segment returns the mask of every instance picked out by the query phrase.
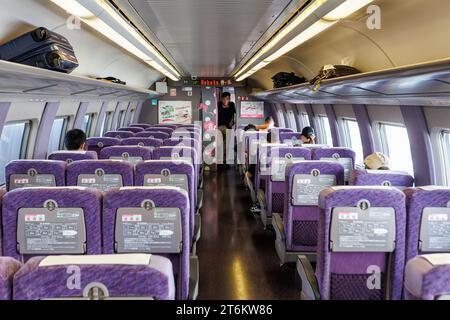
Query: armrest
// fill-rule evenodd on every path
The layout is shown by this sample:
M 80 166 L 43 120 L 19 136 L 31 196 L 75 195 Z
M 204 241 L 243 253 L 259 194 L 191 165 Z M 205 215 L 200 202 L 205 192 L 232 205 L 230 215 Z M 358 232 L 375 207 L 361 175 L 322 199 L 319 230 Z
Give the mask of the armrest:
M 303 255 L 299 255 L 297 261 L 297 271 L 301 281 L 302 290 L 301 295 L 303 300 L 320 300 L 320 293 L 319 288 L 316 277 L 315 278 L 314 270 L 311 264 L 307 258 Z
M 263 190 L 259 190 L 257 196 L 259 202 L 262 208 L 266 208 L 266 203 L 265 192 Z
M 199 280 L 199 261 L 197 256 L 190 256 L 189 262 L 190 266 L 189 283 L 189 295 L 188 299 L 191 300 L 196 300 L 198 296 Z
M 285 238 L 284 222 L 280 215 L 276 213 L 272 213 L 272 224 L 276 233 L 277 237 L 277 239 L 280 239 L 281 241 L 285 241 L 286 237 Z

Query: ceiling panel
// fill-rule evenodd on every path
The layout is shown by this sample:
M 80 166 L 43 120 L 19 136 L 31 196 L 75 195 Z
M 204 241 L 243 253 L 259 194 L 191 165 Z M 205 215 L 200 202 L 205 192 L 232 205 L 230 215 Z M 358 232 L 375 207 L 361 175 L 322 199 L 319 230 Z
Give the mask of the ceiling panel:
M 220 77 L 228 75 L 242 58 L 265 32 L 289 4 L 292 0 L 154 0 L 127 0 L 140 18 L 156 36 L 168 51 L 176 62 L 186 73 L 194 76 L 213 77 Z

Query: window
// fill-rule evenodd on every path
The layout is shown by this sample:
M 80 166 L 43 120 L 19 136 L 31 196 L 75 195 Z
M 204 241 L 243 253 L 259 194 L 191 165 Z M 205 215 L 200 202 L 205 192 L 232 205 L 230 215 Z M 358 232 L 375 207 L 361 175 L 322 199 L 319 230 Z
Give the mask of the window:
M 364 156 L 362 143 L 358 124 L 356 120 L 343 118 L 345 119 L 342 119 L 345 142 L 346 147 L 350 148 L 354 150 L 356 154 L 356 164 L 364 165 Z
M 295 115 L 292 109 L 292 107 L 286 109 L 289 111 L 287 111 L 290 125 L 290 128 L 294 130 L 295 131 L 297 131 L 297 127 L 295 117 Z
M 301 113 L 301 123 L 304 129 L 304 127 L 306 127 L 310 126 L 310 123 L 309 118 L 307 113 Z
M 63 149 L 64 145 L 64 136 L 66 132 L 67 129 L 68 119 L 67 117 L 63 118 L 59 118 L 55 119 L 52 128 L 49 141 L 48 150 L 48 155 L 56 151 Z
M 328 117 L 319 115 L 318 118 L 318 127 L 319 135 L 318 137 L 319 141 L 317 141 L 321 144 L 330 145 L 328 146 L 333 146 L 333 142 L 330 125 L 329 124 Z
M 31 123 L 27 121 L 27 122 L 16 123 L 6 124 L 3 129 L 1 136 L 0 143 L 0 183 L 3 184 L 5 183 L 5 168 L 8 163 L 13 160 L 21 159 L 26 157 L 26 152 L 29 135 L 30 131 Z
M 101 130 L 101 136 L 102 136 L 109 130 L 111 122 L 113 116 L 113 112 L 107 112 L 105 115 L 102 125 Z
M 409 140 L 407 130 L 404 126 L 388 124 L 384 123 L 380 123 L 379 126 L 380 137 L 381 139 L 382 151 L 390 157 L 390 169 L 394 170 L 398 170 L 405 171 L 414 176 L 413 163 L 411 153 Z
M 122 127 L 123 127 L 125 118 L 124 120 L 126 110 L 121 110 L 119 113 L 119 115 L 117 119 L 116 128 L 118 129 Z
M 444 173 L 443 171 L 445 185 L 450 186 L 450 130 L 443 130 L 440 137 L 442 152 L 444 168 Z
M 90 134 L 92 126 L 94 115 L 94 114 L 90 113 L 92 114 L 87 114 L 84 116 L 82 128 L 84 132 L 85 132 L 87 136 L 90 136 Z

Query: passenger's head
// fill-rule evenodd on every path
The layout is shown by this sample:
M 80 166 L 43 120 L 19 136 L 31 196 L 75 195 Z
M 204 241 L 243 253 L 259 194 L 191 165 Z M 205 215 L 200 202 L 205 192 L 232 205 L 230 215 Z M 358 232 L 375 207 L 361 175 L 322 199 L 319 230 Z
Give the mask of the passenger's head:
M 257 131 L 256 127 L 254 126 L 256 125 L 250 124 L 248 125 L 244 128 L 244 130 L 245 132 L 250 131 Z
M 364 162 L 366 169 L 375 170 L 389 170 L 389 162 L 390 160 L 388 156 L 384 154 L 379 152 L 376 152 L 371 154 L 365 158 Z
M 228 106 L 230 102 L 231 98 L 231 94 L 228 92 L 223 92 L 221 98 L 222 103 L 224 106 Z
M 267 118 L 266 116 L 265 123 L 268 124 L 269 124 L 269 129 L 273 128 L 275 125 L 275 124 L 274 120 L 272 116 L 268 116 Z
M 308 127 L 303 128 L 301 135 L 301 139 L 303 144 L 315 144 L 315 133 L 313 128 L 308 126 Z
M 66 149 L 70 151 L 83 150 L 85 149 L 86 142 L 87 138 L 85 133 L 81 130 L 77 129 L 74 129 L 67 132 L 65 138 L 64 142 Z

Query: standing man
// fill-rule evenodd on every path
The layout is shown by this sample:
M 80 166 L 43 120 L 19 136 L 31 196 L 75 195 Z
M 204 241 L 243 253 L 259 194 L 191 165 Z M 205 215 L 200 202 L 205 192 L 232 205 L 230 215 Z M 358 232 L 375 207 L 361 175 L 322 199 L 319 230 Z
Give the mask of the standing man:
M 221 97 L 221 100 L 218 105 L 218 127 L 222 134 L 223 140 L 223 159 L 225 165 L 227 158 L 226 152 L 227 138 L 227 130 L 232 129 L 235 124 L 236 107 L 234 103 L 230 101 L 231 99 L 231 94 L 228 92 L 224 92 Z

